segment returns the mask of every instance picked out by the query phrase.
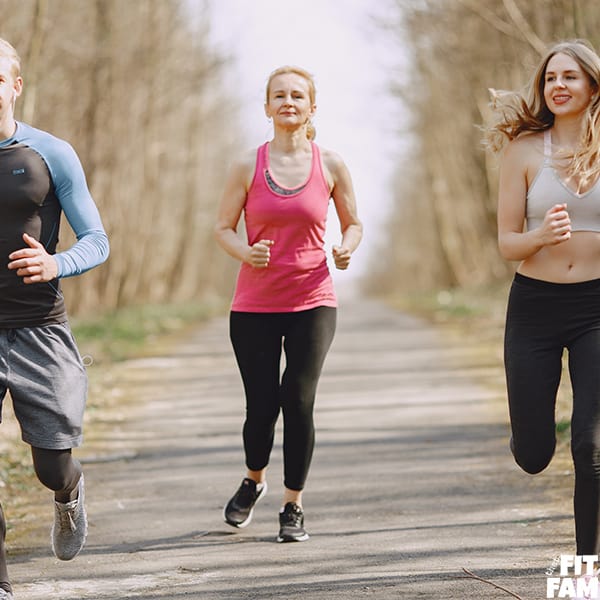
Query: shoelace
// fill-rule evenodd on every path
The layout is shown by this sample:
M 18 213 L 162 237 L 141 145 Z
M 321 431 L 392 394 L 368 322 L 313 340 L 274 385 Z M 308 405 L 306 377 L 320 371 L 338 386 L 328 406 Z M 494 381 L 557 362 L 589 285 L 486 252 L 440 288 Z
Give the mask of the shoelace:
M 78 507 L 76 504 L 75 506 L 63 509 L 59 507 L 59 513 L 60 529 L 64 529 L 68 528 L 71 532 L 75 532 L 78 529 L 75 523 L 76 513 Z
M 297 510 L 291 510 L 285 514 L 286 525 L 289 525 L 295 527 L 300 527 L 301 525 L 302 513 Z

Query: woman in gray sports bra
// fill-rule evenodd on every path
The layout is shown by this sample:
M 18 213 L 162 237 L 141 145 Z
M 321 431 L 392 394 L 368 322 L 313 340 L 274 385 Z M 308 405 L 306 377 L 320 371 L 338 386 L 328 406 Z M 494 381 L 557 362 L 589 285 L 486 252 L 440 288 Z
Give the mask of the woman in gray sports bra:
M 558 44 L 549 50 L 534 74 L 526 98 L 516 93 L 494 92 L 500 120 L 488 130 L 487 141 L 494 152 L 503 149 L 498 202 L 498 238 L 500 251 L 507 260 L 519 262 L 508 300 L 505 336 L 505 365 L 512 435 L 510 445 L 516 461 L 523 470 L 534 475 L 547 467 L 555 450 L 555 404 L 562 368 L 562 353 L 567 349 L 573 396 L 571 427 L 571 446 L 575 472 L 574 509 L 577 555 L 598 555 L 600 550 L 600 185 L 598 178 L 600 171 L 600 58 L 586 41 L 577 40 Z

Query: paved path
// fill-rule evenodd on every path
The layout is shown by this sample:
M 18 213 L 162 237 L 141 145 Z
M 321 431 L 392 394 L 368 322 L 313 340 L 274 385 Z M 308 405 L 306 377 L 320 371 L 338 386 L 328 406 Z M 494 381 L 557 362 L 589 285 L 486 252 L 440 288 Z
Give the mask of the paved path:
M 321 381 L 317 413 L 317 447 L 305 497 L 306 524 L 312 539 L 302 544 L 275 544 L 281 495 L 281 429 L 270 469 L 270 492 L 258 506 L 251 527 L 238 532 L 221 522 L 222 507 L 244 474 L 240 432 L 243 408 L 240 382 L 229 345 L 224 318 L 209 322 L 166 355 L 129 361 L 116 366 L 104 382 L 112 397 L 110 410 L 97 415 L 85 447 L 77 453 L 85 462 L 90 530 L 87 548 L 70 564 L 53 559 L 47 542 L 51 509 L 45 492 L 34 499 L 49 510 L 43 524 L 36 520 L 18 541 L 11 541 L 11 572 L 18 600 L 116 600 L 121 598 L 224 600 L 280 598 L 310 600 L 361 598 L 392 599 L 510 599 L 508 593 L 463 575 L 463 567 L 527 600 L 545 597 L 546 571 L 557 554 L 571 552 L 570 475 L 560 465 L 533 479 L 517 470 L 507 452 L 507 427 L 497 364 L 487 364 L 470 346 L 460 347 L 419 321 L 369 301 L 346 301 L 340 310 L 338 333 Z

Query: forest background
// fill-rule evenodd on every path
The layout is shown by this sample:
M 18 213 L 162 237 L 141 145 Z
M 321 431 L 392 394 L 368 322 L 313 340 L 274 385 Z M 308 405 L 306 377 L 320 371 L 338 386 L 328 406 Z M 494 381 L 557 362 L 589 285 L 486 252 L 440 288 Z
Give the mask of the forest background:
M 217 203 L 231 156 L 247 145 L 237 110 L 239 100 L 227 84 L 232 59 L 224 48 L 211 44 L 211 10 L 204 0 L 0 0 L 3 18 L 0 33 L 20 51 L 26 84 L 16 117 L 69 140 L 78 152 L 111 241 L 110 261 L 83 277 L 64 281 L 71 315 L 86 316 L 134 306 L 227 300 L 230 295 L 237 265 L 214 244 L 212 231 Z M 360 287 L 372 295 L 391 296 L 425 290 L 452 290 L 507 281 L 514 269 L 498 255 L 496 239 L 497 160 L 483 150 L 481 125 L 490 119 L 488 88 L 517 89 L 524 87 L 527 77 L 551 41 L 580 36 L 600 45 L 600 4 L 593 0 L 380 0 L 373 21 L 377 34 L 395 42 L 404 55 L 389 70 L 389 90 L 404 119 L 390 125 L 405 149 L 398 153 L 389 187 L 389 210 L 376 245 L 371 247 Z M 64 248 L 73 240 L 64 226 L 61 243 Z

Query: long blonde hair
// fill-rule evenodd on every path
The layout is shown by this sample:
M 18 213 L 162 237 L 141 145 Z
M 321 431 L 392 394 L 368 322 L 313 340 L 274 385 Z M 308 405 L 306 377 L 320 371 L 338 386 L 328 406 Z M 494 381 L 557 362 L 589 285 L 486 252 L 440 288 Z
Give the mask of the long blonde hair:
M 314 105 L 316 101 L 316 87 L 312 75 L 306 70 L 296 66 L 285 65 L 276 69 L 269 75 L 266 88 L 266 103 L 270 102 L 269 101 L 270 88 L 273 79 L 277 76 L 285 74 L 295 74 L 305 79 L 308 84 L 309 97 L 311 105 Z M 314 140 L 316 136 L 316 129 L 310 118 L 306 124 L 306 137 L 310 140 Z
M 497 121 L 486 131 L 486 144 L 493 152 L 499 152 L 507 142 L 514 139 L 523 133 L 542 131 L 551 128 L 554 123 L 554 115 L 547 106 L 544 96 L 545 76 L 548 63 L 553 56 L 559 53 L 567 55 L 575 60 L 589 79 L 593 94 L 585 113 L 581 137 L 578 149 L 565 158 L 569 159 L 568 175 L 578 174 L 581 186 L 598 176 L 600 172 L 600 58 L 588 41 L 579 39 L 559 42 L 551 47 L 535 71 L 524 93 L 492 90 L 492 107 L 499 116 Z

